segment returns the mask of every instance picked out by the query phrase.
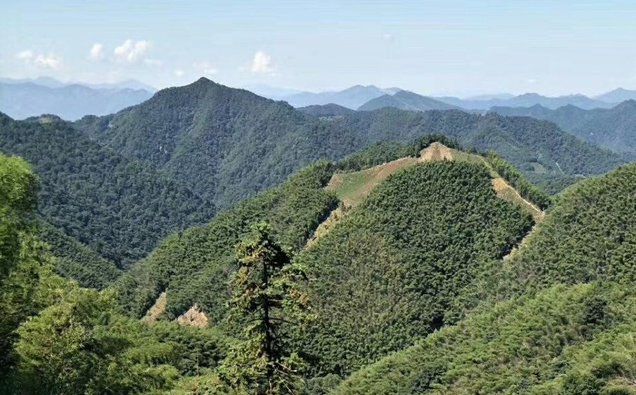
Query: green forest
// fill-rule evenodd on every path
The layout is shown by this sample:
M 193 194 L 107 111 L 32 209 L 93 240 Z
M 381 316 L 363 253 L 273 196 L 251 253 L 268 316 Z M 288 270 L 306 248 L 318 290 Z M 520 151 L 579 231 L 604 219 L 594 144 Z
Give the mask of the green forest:
M 278 395 L 377 394 L 636 394 L 636 297 L 634 259 L 636 255 L 636 164 L 625 164 L 626 158 L 576 138 L 550 122 L 495 114 L 477 115 L 456 110 L 413 112 L 389 108 L 361 113 L 336 106 L 315 106 L 298 111 L 291 106 L 201 79 L 192 85 L 159 91 L 151 100 L 105 117 L 88 116 L 72 124 L 50 114 L 18 122 L 0 114 L 0 394 Z

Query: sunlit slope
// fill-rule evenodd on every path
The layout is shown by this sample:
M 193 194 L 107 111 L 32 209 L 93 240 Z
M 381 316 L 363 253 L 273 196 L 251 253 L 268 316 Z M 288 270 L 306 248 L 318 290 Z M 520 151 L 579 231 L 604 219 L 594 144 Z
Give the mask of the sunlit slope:
M 502 259 L 533 225 L 532 217 L 518 206 L 497 197 L 492 185 L 490 173 L 486 166 L 465 161 L 417 161 L 396 172 L 372 188 L 381 172 L 370 171 L 366 183 L 359 182 L 358 192 L 369 195 L 339 220 L 331 229 L 297 256 L 297 260 L 311 269 L 311 292 L 321 318 L 307 337 L 306 349 L 310 350 L 321 374 L 350 372 L 391 352 L 411 344 L 418 338 L 456 319 L 459 312 L 453 310 L 453 300 L 488 262 Z
M 636 205 L 633 191 L 636 186 L 636 164 L 617 169 L 606 176 L 583 182 L 566 190 L 522 248 L 505 264 L 492 265 L 481 273 L 480 278 L 465 290 L 464 300 L 480 306 L 477 311 L 454 327 L 448 327 L 405 350 L 394 354 L 352 375 L 335 393 L 344 394 L 471 393 L 498 393 L 577 394 L 588 393 L 631 394 L 636 390 L 632 378 L 635 364 L 634 315 L 636 236 Z

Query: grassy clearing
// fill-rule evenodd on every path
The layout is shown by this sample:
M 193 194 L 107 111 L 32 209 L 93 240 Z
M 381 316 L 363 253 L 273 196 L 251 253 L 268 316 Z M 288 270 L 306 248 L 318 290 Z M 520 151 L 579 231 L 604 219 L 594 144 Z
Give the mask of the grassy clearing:
M 325 222 L 318 227 L 313 237 L 308 241 L 308 246 L 312 244 L 321 236 L 327 232 L 342 218 L 346 216 L 348 210 L 357 206 L 365 199 L 372 190 L 389 176 L 397 171 L 414 165 L 418 163 L 441 160 L 450 160 L 480 164 L 484 165 L 489 169 L 492 179 L 493 188 L 499 198 L 512 202 L 531 214 L 537 223 L 543 219 L 544 213 L 534 205 L 526 200 L 495 171 L 482 156 L 450 148 L 436 141 L 420 152 L 419 158 L 403 158 L 367 169 L 355 172 L 334 174 L 326 188 L 335 192 L 336 196 L 342 201 L 344 209 L 335 210 Z
M 413 165 L 418 163 L 418 159 L 409 157 L 400 159 L 368 169 L 356 172 L 348 173 L 339 173 L 334 175 L 326 188 L 335 192 L 337 197 L 341 200 L 346 207 L 355 207 L 365 199 L 374 187 L 383 181 L 389 176 L 399 170 Z

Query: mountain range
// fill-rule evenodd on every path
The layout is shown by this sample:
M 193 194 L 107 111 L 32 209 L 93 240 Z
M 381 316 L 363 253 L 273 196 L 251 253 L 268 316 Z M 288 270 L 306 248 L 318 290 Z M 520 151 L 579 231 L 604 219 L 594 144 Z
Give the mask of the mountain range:
M 538 105 L 530 107 L 493 107 L 490 111 L 509 116 L 527 116 L 554 122 L 564 129 L 585 140 L 620 153 L 636 154 L 636 101 L 628 100 L 612 108 L 587 110 L 571 105 L 552 110 Z
M 33 164 L 42 181 L 39 210 L 43 220 L 95 251 L 98 255 L 122 269 L 149 253 L 159 240 L 167 234 L 210 219 L 218 209 L 232 206 L 251 196 L 281 183 L 297 170 L 319 159 L 339 160 L 355 151 L 382 141 L 408 142 L 424 134 L 435 133 L 455 139 L 465 146 L 482 151 L 495 151 L 518 167 L 530 178 L 554 193 L 583 176 L 601 174 L 623 163 L 624 158 L 576 139 L 553 124 L 525 118 L 508 118 L 496 114 L 478 115 L 456 110 L 417 112 L 389 108 L 358 112 L 334 105 L 308 107 L 298 111 L 285 103 L 262 98 L 244 90 L 228 88 L 205 78 L 190 85 L 162 90 L 143 103 L 104 117 L 87 116 L 76 122 L 68 122 L 54 116 L 44 116 L 17 122 L 4 115 L 3 133 L 0 137 L 0 149 L 7 154 L 22 156 Z M 64 240 L 51 234 L 48 240 Z M 398 99 L 409 93 L 397 93 Z M 63 269 L 70 274 L 77 269 Z
M 636 100 L 636 91 L 619 88 L 604 94 L 593 97 L 578 94 L 554 97 L 545 96 L 535 93 L 527 93 L 519 95 L 505 94 L 482 95 L 465 98 L 446 96 L 440 97 L 430 96 L 427 100 L 435 100 L 459 108 L 467 110 L 488 110 L 492 107 L 528 107 L 539 105 L 551 109 L 556 109 L 563 106 L 572 105 L 585 109 L 604 108 L 610 108 L 626 100 Z M 273 99 L 286 101 L 296 107 L 303 107 L 313 105 L 337 104 L 352 109 L 358 109 L 367 103 L 386 95 L 392 96 L 405 89 L 397 88 L 383 89 L 372 85 L 368 86 L 358 85 L 341 91 L 332 91 L 319 93 L 305 92 L 286 94 L 284 90 L 275 90 L 271 86 L 266 90 L 254 90 L 256 92 Z M 391 101 L 387 96 L 382 99 L 386 105 L 401 108 L 406 105 Z M 369 108 L 377 108 L 382 102 L 370 103 Z
M 369 101 L 384 95 L 393 95 L 402 89 L 396 88 L 383 89 L 372 85 L 367 86 L 357 85 L 341 91 L 330 91 L 317 93 L 309 92 L 302 92 L 286 96 L 279 96 L 277 99 L 286 101 L 295 107 L 304 107 L 312 105 L 336 104 L 351 109 L 357 109 L 364 104 Z
M 64 83 L 48 78 L 41 78 L 33 80 L 0 80 L 0 111 L 16 119 L 23 119 L 44 114 L 53 114 L 68 120 L 76 120 L 85 115 L 106 115 L 145 101 L 152 96 L 155 90 L 148 86 L 133 80 L 127 81 L 117 84 L 85 85 L 87 84 Z
M 298 108 L 202 78 L 189 85 L 159 90 L 148 100 L 105 116 L 87 115 L 72 123 L 52 114 L 17 120 L 0 113 L 0 391 L 14 394 L 111 393 L 172 395 L 267 393 L 269 360 L 284 355 L 270 366 L 298 366 L 280 373 L 281 392 L 311 395 L 445 393 L 630 394 L 633 390 L 636 289 L 633 285 L 636 238 L 636 164 L 627 164 L 627 157 L 584 141 L 551 122 L 524 116 L 469 112 L 453 108 L 423 109 L 450 105 L 405 91 L 393 92 L 386 99 L 408 110 L 386 106 L 359 112 L 336 103 Z M 587 122 L 616 120 L 634 104 L 627 102 L 608 110 L 568 109 Z M 563 124 L 573 128 L 580 124 L 563 115 Z M 533 112 L 551 114 L 552 110 L 536 107 Z
M 430 98 L 415 94 L 415 93 L 402 90 L 392 95 L 385 94 L 385 95 L 378 97 L 367 102 L 358 108 L 359 111 L 371 111 L 387 107 L 391 107 L 404 110 L 417 111 L 440 110 L 460 109 L 461 108 Z

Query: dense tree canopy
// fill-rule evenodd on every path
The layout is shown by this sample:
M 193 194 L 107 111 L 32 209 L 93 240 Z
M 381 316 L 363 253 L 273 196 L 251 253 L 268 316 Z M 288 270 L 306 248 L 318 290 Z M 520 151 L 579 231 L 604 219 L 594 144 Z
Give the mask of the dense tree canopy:
M 44 220 L 95 251 L 105 259 L 113 262 L 119 267 L 125 267 L 149 253 L 160 239 L 175 231 L 204 222 L 212 217 L 215 211 L 212 205 L 157 171 L 150 164 L 128 160 L 110 149 L 102 147 L 71 127 L 69 123 L 51 117 L 17 122 L 3 116 L 0 120 L 0 151 L 22 156 L 32 164 L 41 181 L 38 210 Z M 41 236 L 55 248 L 59 245 L 57 238 L 53 233 L 45 230 Z M 68 253 L 61 249 L 58 253 L 63 256 Z
M 634 370 L 633 356 L 636 349 L 633 340 L 634 269 L 636 216 L 633 192 L 636 180 L 636 164 L 617 169 L 606 176 L 579 183 L 562 194 L 544 220 L 508 264 L 495 263 L 486 267 L 458 299 L 464 312 L 477 307 L 477 311 L 453 327 L 448 327 L 407 349 L 359 371 L 343 384 L 336 393 L 351 394 L 443 393 L 449 391 L 464 393 L 487 393 L 500 392 L 550 394 L 614 393 L 633 394 L 632 378 Z

